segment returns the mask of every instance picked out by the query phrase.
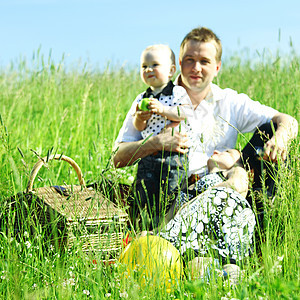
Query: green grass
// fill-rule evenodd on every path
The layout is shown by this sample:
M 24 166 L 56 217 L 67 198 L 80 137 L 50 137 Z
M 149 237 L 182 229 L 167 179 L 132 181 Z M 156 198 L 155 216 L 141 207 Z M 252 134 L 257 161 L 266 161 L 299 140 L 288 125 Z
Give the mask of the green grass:
M 49 153 L 62 153 L 74 159 L 82 169 L 86 181 L 93 182 L 101 178 L 101 174 L 109 162 L 114 141 L 130 106 L 136 95 L 146 88 L 141 81 L 137 70 L 125 70 L 121 68 L 108 68 L 104 71 L 92 70 L 83 67 L 67 70 L 62 62 L 55 64 L 50 58 L 46 61 L 36 52 L 31 62 L 20 61 L 10 68 L 0 70 L 0 112 L 1 116 L 0 131 L 0 195 L 1 205 L 5 206 L 5 199 L 21 191 L 25 190 L 31 169 L 38 159 L 37 155 L 45 156 Z M 281 164 L 279 170 L 281 179 L 277 196 L 273 206 L 266 206 L 266 214 L 265 218 L 266 230 L 257 234 L 257 246 L 252 257 L 244 263 L 245 277 L 238 287 L 234 288 L 218 279 L 209 283 L 186 279 L 179 282 L 170 293 L 150 284 L 140 288 L 137 281 L 125 279 L 120 265 L 106 266 L 100 263 L 97 254 L 84 254 L 79 247 L 65 253 L 53 250 L 44 250 L 41 231 L 35 238 L 25 235 L 20 242 L 4 234 L 0 234 L 0 299 L 78 299 L 91 297 L 97 299 L 117 299 L 128 296 L 129 299 L 177 299 L 226 299 L 299 299 L 299 193 L 300 179 L 299 138 L 291 145 L 289 168 Z M 288 57 L 272 56 L 262 58 L 255 64 L 239 59 L 238 55 L 225 61 L 217 82 L 223 88 L 230 87 L 294 117 L 299 121 L 300 77 L 300 57 L 293 53 Z M 64 162 L 55 162 L 48 168 L 41 169 L 34 183 L 34 188 L 56 184 L 78 184 L 75 172 Z M 118 182 L 129 183 L 135 170 L 132 166 L 124 170 L 114 170 L 110 167 L 104 175 Z M 238 144 L 243 146 L 250 135 L 238 138 Z

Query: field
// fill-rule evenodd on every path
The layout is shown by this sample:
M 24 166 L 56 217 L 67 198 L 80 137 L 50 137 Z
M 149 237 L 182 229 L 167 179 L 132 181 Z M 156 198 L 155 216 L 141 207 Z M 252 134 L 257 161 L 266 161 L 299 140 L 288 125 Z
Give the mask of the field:
M 45 59 L 37 50 L 31 61 L 21 60 L 0 71 L 0 165 L 1 169 L 0 182 L 1 216 L 7 198 L 26 189 L 31 169 L 40 156 L 46 156 L 50 153 L 62 153 L 74 159 L 81 168 L 86 182 L 97 182 L 103 177 L 122 183 L 132 183 L 135 167 L 129 167 L 122 170 L 113 170 L 110 161 L 114 142 L 126 114 L 135 96 L 145 89 L 136 70 L 108 66 L 105 70 L 93 70 L 81 65 L 72 69 L 65 68 L 63 59 L 60 63 L 53 62 L 50 55 Z M 253 256 L 242 265 L 245 275 L 239 286 L 234 287 L 219 278 L 206 282 L 199 280 L 191 280 L 188 276 L 176 284 L 170 292 L 153 285 L 139 286 L 138 282 L 124 279 L 120 264 L 108 265 L 101 264 L 96 254 L 84 254 L 79 247 L 67 252 L 58 252 L 53 248 L 45 250 L 42 240 L 43 232 L 34 238 L 25 234 L 20 241 L 2 231 L 0 238 L 0 299 L 83 299 L 87 298 L 102 299 L 235 299 L 299 299 L 299 220 L 300 152 L 298 139 L 291 144 L 288 164 L 279 164 L 280 181 L 277 195 L 273 205 L 266 205 L 265 232 L 258 230 Z M 261 54 L 255 65 L 246 59 L 242 60 L 238 55 L 226 60 L 217 81 L 220 86 L 232 88 L 294 117 L 299 121 L 300 77 L 300 57 L 292 51 L 287 56 Z M 38 187 L 60 184 L 79 184 L 74 170 L 63 162 L 50 164 L 49 169 L 42 168 L 33 186 Z M 244 146 L 249 136 L 239 136 L 238 144 Z

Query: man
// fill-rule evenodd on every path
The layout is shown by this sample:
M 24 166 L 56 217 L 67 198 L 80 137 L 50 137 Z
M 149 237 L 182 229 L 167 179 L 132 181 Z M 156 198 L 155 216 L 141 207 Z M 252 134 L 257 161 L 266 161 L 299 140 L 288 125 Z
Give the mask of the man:
M 138 159 L 151 155 L 161 150 L 178 152 L 183 154 L 189 152 L 189 166 L 188 175 L 196 174 L 203 175 L 207 170 L 207 159 L 217 150 L 221 151 L 235 148 L 238 132 L 254 132 L 258 126 L 267 134 L 262 140 L 261 135 L 257 130 L 243 151 L 244 159 L 248 159 L 251 168 L 254 168 L 259 175 L 254 179 L 260 181 L 260 163 L 254 156 L 256 155 L 255 146 L 264 146 L 263 159 L 275 162 L 281 159 L 285 160 L 287 155 L 287 147 L 290 141 L 297 136 L 298 126 L 297 121 L 290 116 L 279 112 L 250 99 L 247 95 L 240 94 L 230 89 L 222 89 L 211 82 L 218 74 L 221 67 L 221 61 L 222 49 L 220 40 L 212 31 L 206 28 L 196 28 L 186 35 L 181 45 L 179 60 L 181 72 L 175 83 L 185 88 L 191 100 L 192 113 L 187 116 L 193 132 L 194 137 L 191 142 L 187 136 L 169 127 L 158 135 L 149 137 L 143 140 L 140 134 L 132 125 L 132 116 L 135 111 L 136 103 L 134 103 L 126 118 L 116 141 L 116 150 L 114 158 L 115 167 L 122 167 L 130 165 Z M 231 279 L 237 277 L 239 273 L 239 267 L 231 263 L 224 266 L 224 268 Z M 273 136 L 271 120 L 276 130 Z M 202 258 L 196 257 L 199 266 L 198 260 Z
M 138 132 L 132 125 L 132 115 L 136 107 L 134 103 L 124 122 L 123 126 L 116 141 L 117 150 L 114 157 L 114 163 L 116 167 L 122 167 L 130 165 L 137 160 L 162 150 L 169 151 L 174 151 L 184 154 L 193 146 L 189 154 L 189 175 L 205 173 L 207 160 L 212 154 L 215 149 L 221 151 L 235 147 L 238 132 L 254 132 L 256 128 L 272 120 L 277 131 L 269 140 L 265 141 L 263 158 L 276 162 L 279 158 L 286 159 L 288 143 L 297 136 L 298 126 L 297 121 L 290 116 L 279 112 L 250 99 L 247 95 L 240 94 L 230 89 L 221 89 L 211 81 L 220 73 L 222 48 L 220 39 L 209 29 L 201 27 L 193 29 L 184 39 L 181 43 L 179 61 L 181 73 L 174 83 L 185 88 L 190 98 L 193 111 L 188 117 L 189 121 L 192 125 L 194 133 L 197 138 L 190 142 L 186 135 L 171 129 L 178 124 L 173 124 L 156 136 L 143 140 Z M 255 154 L 254 145 L 249 144 L 243 152 L 247 158 Z

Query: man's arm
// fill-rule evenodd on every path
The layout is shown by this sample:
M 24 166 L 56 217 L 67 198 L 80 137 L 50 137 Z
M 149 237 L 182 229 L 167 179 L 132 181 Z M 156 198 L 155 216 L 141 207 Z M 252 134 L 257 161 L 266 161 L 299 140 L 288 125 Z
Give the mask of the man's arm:
M 125 142 L 119 143 L 116 149 L 116 152 L 113 159 L 115 167 L 123 167 L 131 165 L 139 158 L 142 158 L 161 150 L 178 152 L 183 154 L 188 152 L 188 139 L 186 135 L 174 130 L 170 127 L 175 124 L 170 124 L 168 128 L 159 134 L 143 140 L 132 142 Z
M 271 161 L 277 161 L 279 156 L 284 160 L 286 159 L 288 146 L 292 139 L 296 138 L 298 133 L 298 122 L 292 117 L 286 114 L 282 113 L 277 113 L 272 119 L 273 123 L 277 123 L 277 128 L 274 135 L 265 145 L 265 150 L 264 159 L 271 159 Z

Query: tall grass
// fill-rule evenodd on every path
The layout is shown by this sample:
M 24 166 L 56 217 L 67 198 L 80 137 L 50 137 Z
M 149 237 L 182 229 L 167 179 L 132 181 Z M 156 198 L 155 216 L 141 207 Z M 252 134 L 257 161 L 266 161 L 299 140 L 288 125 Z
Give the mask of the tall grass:
M 9 68 L 0 70 L 0 140 L 0 199 L 3 207 L 6 198 L 25 189 L 31 169 L 38 158 L 37 155 L 46 156 L 48 152 L 64 154 L 73 158 L 80 165 L 86 180 L 92 182 L 98 180 L 109 162 L 114 142 L 127 112 L 135 96 L 145 89 L 136 70 L 108 67 L 103 71 L 92 70 L 85 66 L 70 71 L 65 68 L 63 59 L 58 65 L 52 61 L 50 55 L 46 62 L 37 50 L 31 62 L 21 60 Z M 137 281 L 124 279 L 119 265 L 108 266 L 100 264 L 96 254 L 85 254 L 78 248 L 63 254 L 53 249 L 45 251 L 42 240 L 25 235 L 22 240 L 17 240 L 4 234 L 0 235 L 0 294 L 2 299 L 78 299 L 90 297 L 101 299 L 127 297 L 133 299 L 145 298 L 212 299 L 229 299 L 233 298 L 246 299 L 256 299 L 297 298 L 299 285 L 299 252 L 298 248 L 299 234 L 299 141 L 299 137 L 291 146 L 288 167 L 283 164 L 279 166 L 280 178 L 278 192 L 273 205 L 266 205 L 265 231 L 257 233 L 257 246 L 252 257 L 243 266 L 246 276 L 239 286 L 235 288 L 219 280 L 208 282 L 183 280 L 170 293 L 155 287 L 140 288 Z M 292 115 L 299 121 L 300 77 L 300 58 L 294 52 L 288 57 L 273 56 L 263 57 L 256 64 L 233 57 L 224 62 L 222 70 L 217 80 L 221 87 L 230 87 L 280 111 Z M 34 187 L 66 183 L 78 184 L 75 172 L 62 162 L 51 164 L 49 169 L 44 168 L 39 173 L 40 178 L 35 180 Z M 114 170 L 110 168 L 106 175 L 119 182 L 129 182 L 134 174 L 134 166 L 125 170 Z M 250 135 L 240 136 L 237 144 L 244 146 Z

